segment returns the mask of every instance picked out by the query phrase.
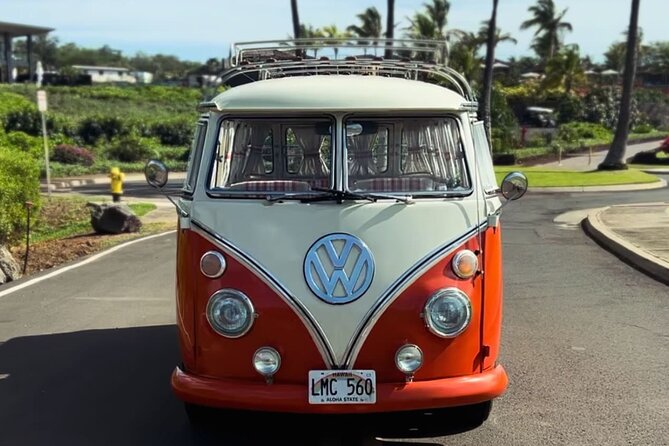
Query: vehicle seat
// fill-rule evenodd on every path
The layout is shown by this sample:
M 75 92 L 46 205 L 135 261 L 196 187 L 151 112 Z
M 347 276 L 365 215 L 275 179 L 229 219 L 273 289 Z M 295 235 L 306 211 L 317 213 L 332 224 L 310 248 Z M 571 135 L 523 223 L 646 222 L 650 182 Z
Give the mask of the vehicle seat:
M 434 190 L 434 181 L 428 178 L 420 177 L 403 177 L 401 178 L 379 178 L 359 180 L 353 183 L 353 190 L 363 190 L 383 192 L 409 192 L 430 191 Z
M 310 191 L 311 186 L 308 182 L 304 181 L 280 180 L 269 181 L 265 180 L 266 181 L 246 181 L 233 184 L 228 187 L 229 190 L 251 191 L 266 192 L 305 192 Z

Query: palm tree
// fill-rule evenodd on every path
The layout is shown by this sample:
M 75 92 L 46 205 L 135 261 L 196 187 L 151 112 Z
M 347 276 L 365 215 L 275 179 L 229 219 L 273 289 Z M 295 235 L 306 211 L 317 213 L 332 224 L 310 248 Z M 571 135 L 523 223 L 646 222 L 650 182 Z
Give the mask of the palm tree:
M 394 35 L 394 26 L 395 28 L 394 19 L 395 0 L 387 0 L 387 11 L 386 34 L 386 38 L 393 39 Z M 384 57 L 388 59 L 392 58 L 393 54 L 392 46 L 387 46 L 385 50 Z
M 462 37 L 456 42 L 452 46 L 449 52 L 449 66 L 463 75 L 470 83 L 474 84 L 479 77 L 480 69 L 482 61 L 477 55 L 479 51 L 481 44 L 477 36 L 473 33 L 464 33 Z
M 490 107 L 492 87 L 494 56 L 495 48 L 497 43 L 495 39 L 498 30 L 496 23 L 498 0 L 493 0 L 493 6 L 492 15 L 488 25 L 486 46 L 487 47 L 483 86 L 483 94 L 479 106 L 479 116 L 483 118 L 486 132 L 488 140 L 491 141 L 491 135 L 490 130 L 491 126 L 490 119 Z
M 324 37 L 323 31 L 319 28 L 315 28 L 311 25 L 307 25 L 301 24 L 299 34 L 302 38 L 306 39 L 311 38 L 319 38 Z M 315 42 L 306 40 L 304 44 L 306 47 L 315 45 Z M 316 58 L 319 48 L 311 48 L 314 52 L 314 58 Z
M 560 12 L 557 11 L 553 0 L 537 0 L 537 4 L 528 8 L 528 11 L 533 14 L 532 18 L 523 22 L 520 27 L 521 31 L 531 28 L 536 27 L 535 37 L 532 47 L 540 58 L 545 62 L 554 56 L 562 44 L 562 36 L 564 32 L 573 30 L 572 26 L 569 22 L 564 22 L 563 19 L 569 9 L 566 8 Z
M 333 24 L 328 26 L 323 27 L 322 32 L 323 37 L 337 39 L 351 37 L 351 33 L 347 31 L 342 31 L 338 29 L 336 25 Z M 325 43 L 329 44 L 334 45 L 334 50 L 335 60 L 338 56 L 338 50 L 340 49 L 336 46 L 338 42 L 336 40 L 328 41 L 326 39 Z
M 639 14 L 640 0 L 632 0 L 630 20 L 627 42 L 625 68 L 623 82 L 623 88 L 620 108 L 616 131 L 612 144 L 604 160 L 598 167 L 599 170 L 612 170 L 623 169 L 627 167 L 624 159 L 629 131 L 632 93 L 636 69 L 636 63 L 638 48 L 637 41 L 638 37 L 638 18 Z
M 578 45 L 573 44 L 564 48 L 549 61 L 546 67 L 546 76 L 542 84 L 548 88 L 552 88 L 564 86 L 566 93 L 570 93 L 575 84 L 585 82 L 585 73 L 582 64 Z
M 361 22 L 361 26 L 353 25 L 347 27 L 347 31 L 354 33 L 357 37 L 378 38 L 382 35 L 381 15 L 375 7 L 368 8 L 362 13 L 356 16 Z M 361 40 L 358 42 L 362 45 L 366 45 L 370 40 Z M 378 40 L 376 39 L 371 39 L 372 45 L 377 46 Z
M 496 28 L 495 35 L 494 34 L 495 47 L 500 44 L 498 43 L 509 42 L 517 45 L 517 39 L 514 38 L 511 33 L 506 32 L 502 32 L 501 28 Z M 487 43 L 488 32 L 489 30 L 489 21 L 483 21 L 478 33 L 478 39 L 483 43 Z
M 300 24 L 298 11 L 297 0 L 291 0 L 291 8 L 292 16 L 293 32 L 294 38 L 299 38 L 301 37 L 300 32 L 301 28 Z
M 444 30 L 447 24 L 447 17 L 450 10 L 450 4 L 448 0 L 432 0 L 432 4 L 424 4 L 427 11 L 427 16 L 431 19 L 435 26 L 437 34 L 436 38 L 445 38 Z

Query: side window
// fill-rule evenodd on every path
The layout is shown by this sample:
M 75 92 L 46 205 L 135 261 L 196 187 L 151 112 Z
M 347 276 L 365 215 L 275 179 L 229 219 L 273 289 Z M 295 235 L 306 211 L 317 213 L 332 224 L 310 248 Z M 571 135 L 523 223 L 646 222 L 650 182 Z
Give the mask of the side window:
M 190 151 L 187 169 L 187 174 L 183 188 L 184 192 L 189 193 L 194 193 L 196 182 L 206 134 L 207 128 L 207 123 L 203 121 L 197 123 L 197 125 Z
M 485 131 L 484 122 L 476 122 L 472 127 L 474 146 L 475 146 L 477 166 L 484 191 L 491 191 L 498 188 L 494 170 L 492 158 Z

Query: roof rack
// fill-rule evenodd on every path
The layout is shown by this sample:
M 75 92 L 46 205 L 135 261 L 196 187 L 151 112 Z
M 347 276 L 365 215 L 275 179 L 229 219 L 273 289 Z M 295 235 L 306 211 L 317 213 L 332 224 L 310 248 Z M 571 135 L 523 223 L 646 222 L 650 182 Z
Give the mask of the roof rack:
M 373 38 L 354 37 L 356 38 L 307 38 L 236 43 L 231 46 L 229 69 L 221 74 L 221 83 L 233 86 L 256 81 L 293 76 L 332 75 L 361 75 L 397 77 L 434 83 L 452 89 L 467 99 L 470 103 L 471 107 L 475 107 L 476 98 L 467 80 L 457 71 L 447 66 L 448 54 L 448 46 L 446 41 L 428 40 Z M 393 58 L 384 58 L 385 50 L 389 50 Z

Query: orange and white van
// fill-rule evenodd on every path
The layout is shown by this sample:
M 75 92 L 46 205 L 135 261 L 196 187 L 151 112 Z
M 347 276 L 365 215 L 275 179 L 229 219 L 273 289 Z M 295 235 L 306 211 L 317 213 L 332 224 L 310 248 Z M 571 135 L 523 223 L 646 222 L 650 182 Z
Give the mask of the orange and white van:
M 235 44 L 229 68 L 222 80 L 231 87 L 202 105 L 182 195 L 176 203 L 179 215 L 177 258 L 177 321 L 182 359 L 172 375 L 172 390 L 189 405 L 272 412 L 327 414 L 384 413 L 452 408 L 451 414 L 466 413 L 475 426 L 487 419 L 492 400 L 506 391 L 508 375 L 498 361 L 502 318 L 502 248 L 499 193 L 515 200 L 528 186 L 524 175 L 513 172 L 498 189 L 483 123 L 477 120 L 475 98 L 465 78 L 443 64 L 444 49 L 436 42 L 379 40 L 382 49 L 391 44 L 414 59 L 386 59 L 364 55 L 357 41 L 299 41 Z M 146 170 L 149 183 L 160 188 L 165 184 L 167 171 L 160 162 L 150 161 Z M 348 56 L 309 58 L 314 47 L 323 54 L 328 45 Z

